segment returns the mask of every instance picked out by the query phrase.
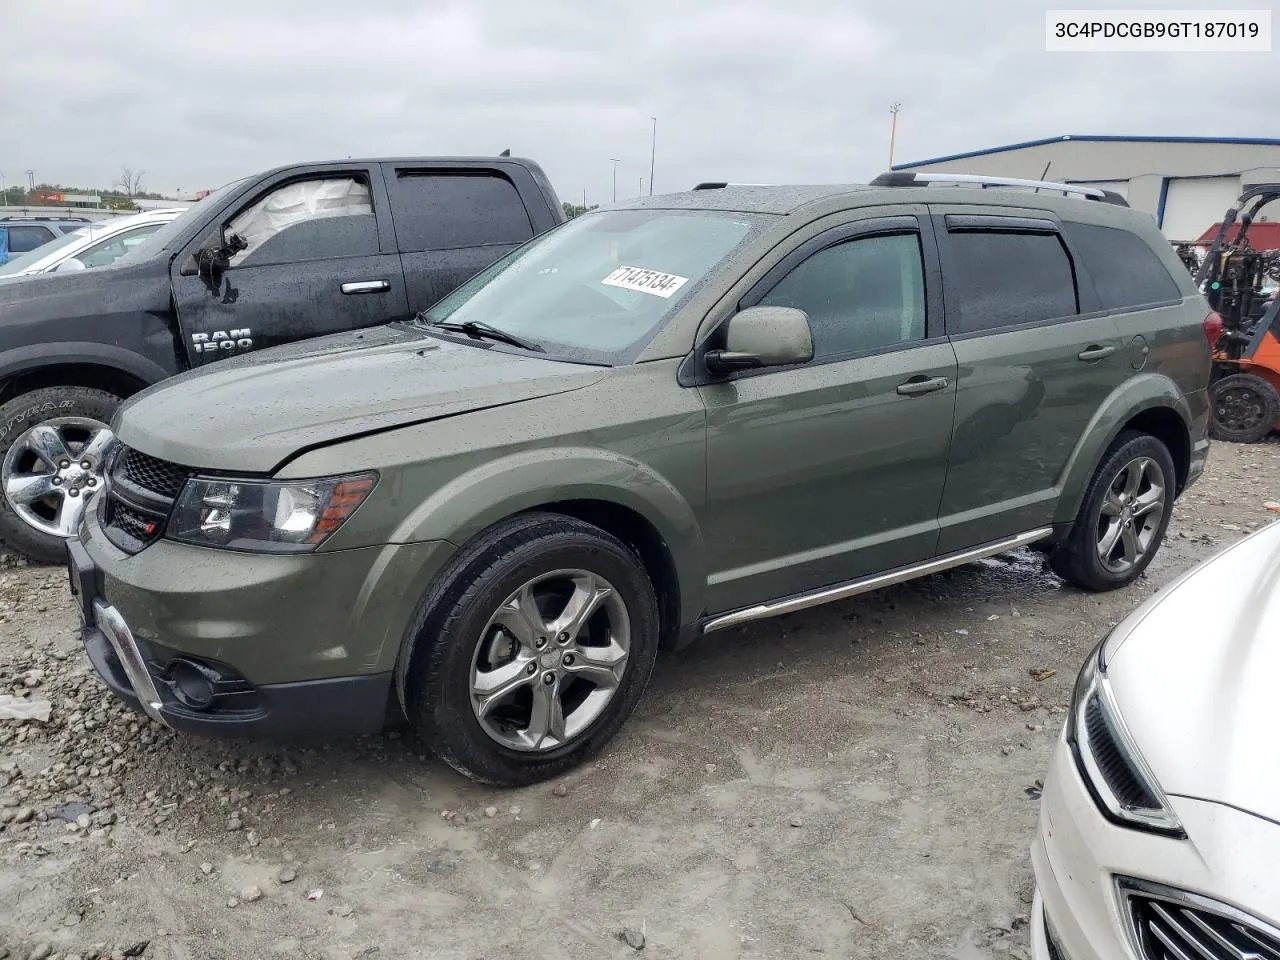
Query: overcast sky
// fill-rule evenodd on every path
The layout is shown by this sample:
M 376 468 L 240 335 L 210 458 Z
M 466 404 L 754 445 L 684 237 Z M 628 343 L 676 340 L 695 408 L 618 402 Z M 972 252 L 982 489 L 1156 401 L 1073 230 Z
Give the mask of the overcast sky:
M 125 164 L 146 170 L 145 189 L 191 192 L 278 164 L 346 156 L 516 153 L 539 160 L 564 199 L 609 201 L 613 157 L 618 157 L 618 197 L 633 196 L 649 172 L 651 116 L 657 116 L 657 192 L 685 189 L 703 178 L 755 182 L 863 181 L 886 168 L 890 101 L 901 100 L 896 157 L 898 162 L 1060 134 L 1280 136 L 1280 54 L 1046 54 L 1043 5 L 1021 0 L 974 3 L 934 0 L 857 3 L 850 0 L 470 0 L 461 4 L 429 0 L 204 0 L 0 0 L 6 87 L 0 102 L 0 170 L 11 185 L 33 167 L 38 181 L 106 187 Z M 1144 7 L 1093 1 L 1094 8 Z

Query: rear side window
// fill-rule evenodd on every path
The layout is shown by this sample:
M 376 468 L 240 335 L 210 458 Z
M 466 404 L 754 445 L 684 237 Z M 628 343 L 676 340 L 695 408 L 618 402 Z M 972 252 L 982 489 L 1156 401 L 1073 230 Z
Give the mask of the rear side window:
M 972 333 L 1072 316 L 1079 312 L 1072 265 L 1060 239 L 1054 234 L 988 231 L 954 231 L 947 234 L 950 253 L 949 275 L 945 278 L 950 294 L 948 298 L 948 329 L 951 334 Z
M 9 233 L 9 250 L 11 255 L 28 252 L 48 242 L 54 238 L 54 233 L 46 227 L 37 225 L 12 225 L 8 227 Z
M 1181 299 L 1181 293 L 1175 281 L 1146 242 L 1138 235 L 1122 229 L 1069 222 L 1065 224 L 1066 232 L 1096 287 L 1103 309 L 1118 309 Z
M 519 192 L 509 180 L 497 174 L 478 172 L 423 172 L 400 169 L 391 184 L 393 192 L 393 216 L 398 244 L 403 253 L 484 245 L 520 243 L 534 236 L 532 226 Z

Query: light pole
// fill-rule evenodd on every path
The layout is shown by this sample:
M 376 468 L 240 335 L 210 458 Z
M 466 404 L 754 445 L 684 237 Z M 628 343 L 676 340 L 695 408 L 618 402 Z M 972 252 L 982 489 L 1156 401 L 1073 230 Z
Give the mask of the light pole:
M 0 205 L 8 206 L 7 186 L 5 180 L 3 171 L 0 171 L 0 199 Z
M 639 178 L 639 192 L 638 197 L 643 197 L 644 193 L 644 187 L 645 179 L 643 176 Z
M 654 115 L 651 119 L 653 124 L 652 130 L 651 149 L 651 162 L 649 182 L 649 195 L 652 196 L 654 175 L 654 161 L 656 153 L 656 127 L 657 119 Z
M 889 165 L 888 169 L 892 171 L 893 165 L 894 148 L 896 135 L 896 119 L 901 106 L 900 102 L 895 102 L 890 106 L 891 120 L 891 131 L 889 149 Z
M 612 200 L 615 204 L 617 201 L 617 164 L 621 161 L 617 158 L 610 158 L 613 165 L 612 173 L 613 179 L 612 195 Z

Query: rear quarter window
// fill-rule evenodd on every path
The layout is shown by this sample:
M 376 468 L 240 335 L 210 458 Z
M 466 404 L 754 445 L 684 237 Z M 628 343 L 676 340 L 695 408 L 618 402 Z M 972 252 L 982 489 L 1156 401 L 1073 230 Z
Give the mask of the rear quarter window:
M 1175 280 L 1143 238 L 1123 229 L 1094 225 L 1066 222 L 1064 228 L 1084 266 L 1094 283 L 1103 309 L 1120 309 L 1181 299 L 1181 293 Z
M 417 171 L 397 170 L 391 185 L 393 196 L 393 217 L 398 245 L 403 253 L 484 245 L 520 243 L 533 237 L 533 229 L 522 198 L 512 182 L 496 173 L 461 171 Z

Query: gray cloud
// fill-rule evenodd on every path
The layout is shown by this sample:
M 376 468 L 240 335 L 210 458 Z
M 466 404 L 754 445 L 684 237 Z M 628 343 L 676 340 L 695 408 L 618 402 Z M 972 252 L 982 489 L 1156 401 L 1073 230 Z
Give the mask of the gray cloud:
M 632 196 L 649 167 L 650 115 L 658 116 L 657 189 L 684 189 L 700 179 L 824 182 L 867 179 L 886 166 L 889 101 L 901 100 L 897 159 L 906 160 L 1065 133 L 1263 135 L 1280 130 L 1280 99 L 1273 95 L 1276 55 L 1047 54 L 1044 50 L 1044 10 L 1021 0 L 989 0 L 979 6 L 932 0 L 857 5 L 839 0 L 650 0 L 646 3 L 490 0 L 455 3 L 394 0 L 179 4 L 118 0 L 111 4 L 59 2 L 11 4 L 2 18 L 7 36 L 40 39 L 8 47 L 8 92 L 0 108 L 0 166 L 10 183 L 34 167 L 39 179 L 106 186 L 124 164 L 146 169 L 152 189 L 202 189 L 278 163 L 352 155 L 495 153 L 506 147 L 541 161 L 564 198 L 609 200 L 611 157 L 620 157 L 619 194 Z M 1230 75 L 1232 96 L 1217 84 Z

